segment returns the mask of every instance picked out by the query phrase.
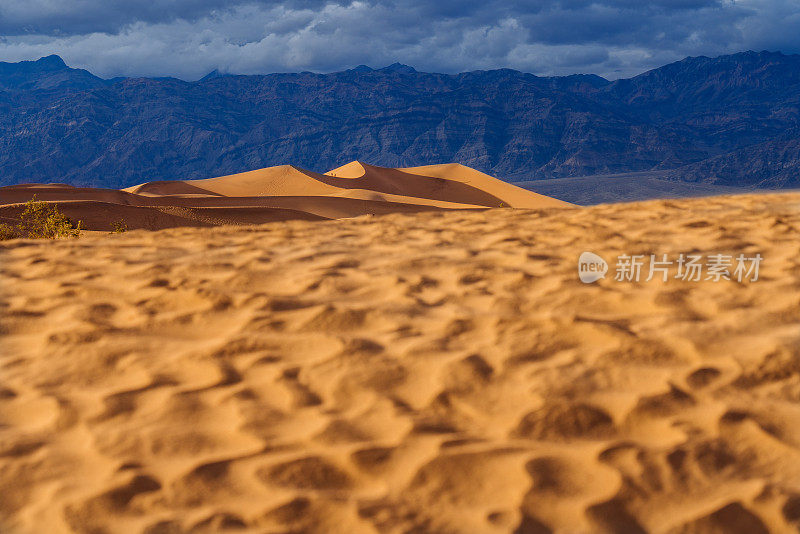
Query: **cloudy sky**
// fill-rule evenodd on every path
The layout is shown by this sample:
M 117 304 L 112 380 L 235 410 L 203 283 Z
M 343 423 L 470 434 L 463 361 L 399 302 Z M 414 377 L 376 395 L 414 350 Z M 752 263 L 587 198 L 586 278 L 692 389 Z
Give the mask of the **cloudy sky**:
M 53 53 L 61 55 L 70 66 L 85 68 L 101 76 L 175 76 L 192 81 L 214 69 L 243 74 L 310 70 L 320 72 L 343 70 L 363 63 L 377 68 L 398 61 L 426 71 L 449 72 L 506 67 L 539 74 L 595 73 L 611 78 L 625 77 L 691 55 L 715 55 L 752 49 L 800 53 L 800 0 L 574 0 L 548 1 L 446 0 L 370 1 L 286 0 L 0 0 L 0 62 L 33 59 Z

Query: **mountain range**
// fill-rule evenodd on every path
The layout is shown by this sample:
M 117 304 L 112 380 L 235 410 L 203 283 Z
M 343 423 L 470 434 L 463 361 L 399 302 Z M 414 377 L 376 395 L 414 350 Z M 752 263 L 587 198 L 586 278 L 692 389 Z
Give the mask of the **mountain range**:
M 620 173 L 658 172 L 663 179 L 730 186 L 782 188 L 800 185 L 800 56 L 774 52 L 746 52 L 714 58 L 692 57 L 625 79 L 610 81 L 595 75 L 544 77 L 507 69 L 450 74 L 424 73 L 399 63 L 378 70 L 365 66 L 328 74 L 304 72 L 261 75 L 232 75 L 215 71 L 194 83 L 173 78 L 100 78 L 87 71 L 68 67 L 58 55 L 16 63 L 0 63 L 0 185 L 34 182 L 57 182 L 96 187 L 123 187 L 146 181 L 207 178 L 290 162 L 313 171 L 324 171 L 354 159 L 391 168 L 457 162 L 510 182 Z

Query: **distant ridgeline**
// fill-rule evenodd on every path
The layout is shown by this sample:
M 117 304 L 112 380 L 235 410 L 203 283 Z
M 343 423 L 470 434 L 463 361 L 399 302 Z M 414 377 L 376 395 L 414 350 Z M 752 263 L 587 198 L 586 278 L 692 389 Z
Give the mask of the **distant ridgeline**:
M 28 182 L 56 182 L 117 188 L 151 180 L 205 178 L 287 163 L 322 172 L 354 159 L 389 167 L 458 162 L 508 181 L 661 170 L 667 179 L 740 186 L 799 187 L 800 177 L 800 55 L 749 52 L 715 58 L 693 57 L 614 83 L 594 75 L 540 77 L 511 70 L 476 71 L 454 75 L 422 73 L 400 63 L 376 71 L 366 66 L 330 74 L 307 73 L 236 76 L 214 72 L 194 83 L 171 78 L 99 78 L 84 70 L 69 68 L 57 55 L 22 63 L 0 63 L 0 185 Z

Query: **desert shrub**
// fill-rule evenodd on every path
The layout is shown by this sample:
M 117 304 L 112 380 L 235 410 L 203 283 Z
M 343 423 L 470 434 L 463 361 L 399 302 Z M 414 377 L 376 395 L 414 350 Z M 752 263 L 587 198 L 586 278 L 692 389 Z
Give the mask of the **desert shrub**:
M 3 240 L 14 239 L 20 237 L 18 232 L 16 228 L 8 224 L 4 223 L 0 223 L 0 241 Z
M 128 231 L 128 226 L 125 221 L 121 219 L 122 220 L 112 222 L 111 225 L 112 229 L 112 233 L 123 233 Z
M 19 221 L 16 227 L 19 237 L 55 239 L 65 237 L 78 237 L 81 231 L 82 221 L 75 224 L 59 210 L 57 205 L 50 205 L 45 202 L 36 200 L 35 196 L 25 204 L 25 208 L 19 217 Z

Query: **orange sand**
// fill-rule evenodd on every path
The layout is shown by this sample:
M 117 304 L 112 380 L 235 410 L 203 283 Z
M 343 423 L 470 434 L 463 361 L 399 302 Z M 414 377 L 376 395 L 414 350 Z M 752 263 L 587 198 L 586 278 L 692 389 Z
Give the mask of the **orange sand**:
M 0 411 L 0 524 L 13 533 L 229 532 L 392 533 L 796 532 L 800 522 L 800 195 L 785 194 L 668 201 L 548 210 L 435 211 L 316 222 L 294 220 L 255 227 L 182 228 L 49 242 L 15 241 L 0 243 L 0 308 L 2 331 Z M 586 249 L 610 259 L 621 253 L 762 253 L 761 280 L 752 284 L 671 282 L 582 284 L 576 277 L 577 256 Z M 241 184 L 211 183 L 207 190 L 230 195 Z M 392 171 L 367 181 L 376 189 Z M 481 189 L 507 200 L 499 190 Z

